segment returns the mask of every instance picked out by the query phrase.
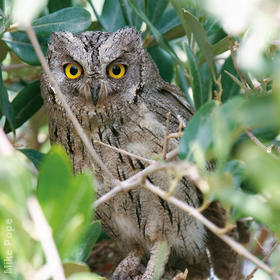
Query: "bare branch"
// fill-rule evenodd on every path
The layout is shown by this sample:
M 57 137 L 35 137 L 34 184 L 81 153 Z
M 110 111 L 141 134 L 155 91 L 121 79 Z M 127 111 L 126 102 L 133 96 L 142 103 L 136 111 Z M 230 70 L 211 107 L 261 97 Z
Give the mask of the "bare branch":
M 278 158 L 277 156 L 272 153 L 272 146 L 270 146 L 268 147 L 263 144 L 250 130 L 246 129 L 245 132 L 250 139 L 259 147 L 267 153 L 276 158 Z
M 130 157 L 138 159 L 142 161 L 147 162 L 150 164 L 154 163 L 155 161 L 156 160 L 151 160 L 135 154 L 130 152 L 128 152 L 122 149 L 118 148 L 115 147 L 107 144 L 100 141 L 94 141 L 94 143 L 96 143 L 106 147 L 115 151 L 122 154 L 130 156 Z
M 177 157 L 178 153 L 178 148 L 177 148 L 173 150 L 168 153 L 167 152 L 166 158 L 166 162 L 168 162 L 172 160 Z
M 21 64 L 12 64 L 5 66 L 3 66 L 1 67 L 3 71 L 9 71 L 11 70 L 25 68 L 30 66 L 24 63 L 19 63 Z
M 246 89 L 247 88 L 249 91 L 249 88 L 246 81 L 237 64 L 235 55 L 233 45 L 233 40 L 231 35 L 229 38 L 229 46 L 233 62 L 234 66 L 235 69 L 242 82 Z M 245 96 L 248 96 L 248 92 L 246 90 L 245 92 Z
M 279 244 L 278 240 L 272 247 L 270 251 L 266 254 L 262 261 L 263 263 L 267 261 L 276 248 L 277 248 Z M 257 265 L 253 271 L 247 276 L 245 280 L 248 280 L 253 278 L 255 273 L 256 273 L 256 272 L 260 267 Z
M 84 131 L 81 126 L 64 97 L 58 86 L 55 81 L 51 73 L 42 51 L 39 44 L 35 33 L 32 26 L 30 25 L 26 27 L 26 32 L 30 40 L 39 59 L 44 70 L 48 76 L 51 85 L 55 90 L 55 92 L 67 114 L 83 143 L 89 152 L 94 162 L 98 164 L 99 166 L 106 174 L 112 181 L 114 184 L 118 183 L 118 180 L 114 178 L 114 177 L 97 154 Z
M 63 267 L 54 241 L 52 235 L 52 231 L 49 225 L 46 220 L 38 201 L 36 197 L 32 197 L 28 199 L 27 204 L 30 215 L 33 221 L 35 226 L 36 234 L 37 238 L 40 242 L 46 257 L 47 267 L 43 267 L 43 270 L 39 273 L 40 275 L 45 274 L 48 280 L 51 276 L 55 280 L 66 280 L 64 273 Z M 36 277 L 36 279 L 44 280 L 44 279 Z M 48 276 L 47 270 L 50 274 Z
M 145 186 L 146 188 L 159 196 L 169 202 L 173 204 L 198 220 L 214 233 L 226 243 L 234 250 L 239 254 L 243 256 L 254 263 L 275 278 L 275 279 L 280 280 L 280 277 L 268 266 L 253 255 L 245 248 L 236 241 L 224 234 L 220 234 L 220 228 L 206 218 L 196 209 L 190 206 L 184 202 L 172 196 L 167 198 L 166 192 L 162 190 L 158 187 L 152 184 L 146 179 Z
M 169 136 L 169 127 L 171 115 L 171 112 L 168 112 L 166 116 L 167 117 L 166 122 L 166 128 L 165 128 L 166 130 L 164 139 L 163 148 L 163 157 L 162 155 L 163 160 L 166 160 L 166 155 L 168 151 L 168 147 L 169 139 L 168 134 Z
M 114 196 L 123 191 L 128 191 L 133 188 L 142 184 L 145 180 L 147 176 L 153 173 L 163 170 L 180 170 L 183 176 L 188 176 L 203 193 L 209 191 L 209 187 L 207 182 L 201 177 L 198 170 L 196 166 L 186 161 L 176 162 L 158 162 L 156 161 L 143 170 L 139 172 L 133 176 L 124 181 L 120 182 L 117 186 L 107 193 L 101 197 L 93 203 L 93 207 L 95 208 L 99 207 L 102 203 L 106 202 L 112 199 Z

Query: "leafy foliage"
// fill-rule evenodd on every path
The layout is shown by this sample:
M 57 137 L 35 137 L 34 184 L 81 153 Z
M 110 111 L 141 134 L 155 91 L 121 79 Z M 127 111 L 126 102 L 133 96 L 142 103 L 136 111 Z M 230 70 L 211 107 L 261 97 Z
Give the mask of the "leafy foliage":
M 243 63 L 251 57 L 249 52 L 244 62 L 244 49 L 257 30 L 252 28 L 246 33 L 246 25 L 239 33 L 235 32 L 234 25 L 229 26 L 222 12 L 224 4 L 214 8 L 215 1 L 169 0 L 105 0 L 102 7 L 95 1 L 50 0 L 39 13 L 32 23 L 42 49 L 46 53 L 50 33 L 60 31 L 79 32 L 87 30 L 100 30 L 112 32 L 125 26 L 134 26 L 142 31 L 143 43 L 158 66 L 161 76 L 167 81 L 177 83 L 197 112 L 184 129 L 179 148 L 179 159 L 192 161 L 200 168 L 202 178 L 208 182 L 210 189 L 204 199 L 219 199 L 225 206 L 232 208 L 232 221 L 249 216 L 257 221 L 251 227 L 251 232 L 266 225 L 280 239 L 279 208 L 279 136 L 280 120 L 279 111 L 280 99 L 279 66 L 279 44 L 271 40 L 260 30 L 265 42 L 261 47 L 255 40 L 252 45 L 254 58 L 261 63 L 247 67 Z M 53 147 L 48 154 L 43 154 L 48 148 L 46 140 L 47 131 L 45 114 L 41 109 L 43 102 L 40 96 L 38 58 L 25 32 L 13 23 L 12 14 L 16 1 L 0 0 L 0 59 L 1 63 L 0 82 L 0 116 L 4 131 L 8 133 L 13 132 L 16 143 L 23 138 L 25 148 L 10 155 L 0 155 L 0 236 L 7 236 L 7 246 L 0 243 L 0 279 L 19 279 L 25 275 L 21 263 L 25 263 L 35 271 L 46 262 L 41 244 L 30 233 L 33 224 L 26 204 L 32 195 L 36 197 L 52 230 L 54 239 L 68 279 L 103 279 L 90 273 L 85 263 L 93 246 L 101 233 L 100 222 L 92 221 L 95 181 L 91 174 L 73 175 L 70 161 L 61 147 Z M 4 261 L 7 254 L 7 247 L 12 250 L 14 258 L 14 276 L 5 273 Z M 270 0 L 265 4 L 272 8 L 257 12 L 268 15 L 259 19 L 274 18 L 270 13 L 280 7 L 275 1 Z M 271 25 L 273 39 L 279 36 L 278 24 Z M 206 167 L 208 160 L 215 160 L 215 168 L 210 172 Z M 27 137 L 28 129 L 33 130 L 32 141 Z M 35 165 L 39 176 L 30 171 Z M 257 138 L 249 139 L 250 133 Z M 244 65 L 239 70 L 235 65 Z M 253 22 L 253 18 L 243 22 Z M 242 52 L 239 57 L 239 44 Z M 273 264 L 280 260 L 276 257 Z M 30 161 L 24 160 L 24 154 Z

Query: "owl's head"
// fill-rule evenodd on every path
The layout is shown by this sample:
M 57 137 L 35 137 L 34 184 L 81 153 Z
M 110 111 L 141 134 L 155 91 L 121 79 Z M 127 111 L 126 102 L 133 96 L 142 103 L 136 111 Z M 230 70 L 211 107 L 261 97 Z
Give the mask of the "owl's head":
M 133 28 L 123 28 L 114 33 L 89 31 L 78 34 L 74 34 L 67 32 L 59 32 L 51 34 L 47 56 L 47 60 L 51 71 L 59 87 L 69 102 L 74 99 L 79 99 L 80 102 L 90 103 L 94 106 L 98 106 L 105 103 L 113 97 L 118 99 L 127 98 L 132 98 L 136 95 L 138 91 L 142 91 L 148 88 L 158 87 L 162 81 L 158 73 L 157 68 L 148 54 L 143 48 L 140 32 Z M 46 99 L 49 101 L 54 97 L 50 96 Z M 45 80 L 47 76 L 43 74 Z

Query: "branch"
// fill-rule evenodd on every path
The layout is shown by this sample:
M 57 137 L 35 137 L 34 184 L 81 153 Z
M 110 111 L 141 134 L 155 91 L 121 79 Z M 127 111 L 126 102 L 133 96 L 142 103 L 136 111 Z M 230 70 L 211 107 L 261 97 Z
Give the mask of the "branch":
M 100 141 L 94 141 L 94 143 L 96 143 L 108 148 L 122 154 L 127 155 L 134 158 L 138 159 L 142 161 L 147 162 L 150 164 L 154 163 L 155 161 L 156 160 L 151 160 L 135 154 L 130 152 L 128 152 L 122 149 L 118 148 L 115 147 L 107 144 Z
M 163 160 L 166 160 L 166 157 L 168 150 L 169 136 L 168 138 L 169 132 L 169 127 L 171 115 L 171 112 L 168 112 L 166 118 L 166 128 L 165 128 L 166 130 L 164 139 L 163 148 L 163 157 L 162 155 Z
M 253 133 L 247 129 L 246 128 L 245 132 L 250 139 L 259 147 L 267 153 L 278 159 L 278 157 L 272 153 L 272 147 L 274 146 L 268 146 L 270 147 L 265 146 Z
M 249 88 L 246 81 L 237 64 L 236 59 L 234 52 L 233 45 L 233 41 L 232 36 L 229 36 L 229 46 L 233 62 L 234 66 L 234 67 L 242 82 L 247 90 L 249 90 Z M 246 90 L 245 92 L 245 96 L 248 96 L 248 94 Z
M 55 92 L 67 114 L 77 132 L 83 143 L 87 149 L 92 158 L 106 174 L 111 180 L 114 184 L 118 183 L 118 180 L 114 178 L 114 177 L 97 154 L 89 140 L 87 136 L 71 109 L 55 81 L 46 61 L 43 53 L 40 46 L 33 28 L 31 25 L 26 27 L 26 32 L 31 42 L 38 57 L 45 72 L 48 76 L 50 84 L 54 88 Z
M 37 238 L 40 242 L 46 257 L 46 265 L 42 267 L 42 270 L 39 270 L 40 277 L 36 276 L 36 279 L 45 280 L 41 278 L 44 273 L 46 280 L 51 277 L 55 280 L 66 280 L 64 273 L 63 267 L 54 241 L 52 235 L 52 231 L 49 225 L 46 220 L 38 201 L 36 197 L 32 197 L 28 199 L 27 204 L 30 215 L 33 221 L 35 226 L 36 234 Z
M 203 193 L 208 192 L 209 188 L 208 184 L 200 175 L 198 170 L 196 166 L 186 161 L 176 162 L 157 162 L 157 161 L 144 169 L 126 180 L 121 182 L 115 187 L 110 191 L 101 197 L 93 203 L 93 207 L 96 208 L 100 206 L 101 204 L 106 202 L 110 200 L 119 193 L 124 191 L 128 191 L 133 188 L 142 184 L 145 180 L 147 176 L 153 173 L 163 170 L 169 170 L 171 169 L 182 170 L 182 176 L 188 176 Z
M 3 66 L 1 67 L 3 71 L 9 71 L 11 70 L 25 68 L 30 66 L 24 63 L 19 63 L 21 64 L 12 64 L 5 66 Z
M 278 240 L 272 247 L 270 251 L 266 254 L 262 261 L 262 262 L 266 262 L 277 247 L 278 247 L 279 243 Z M 248 280 L 253 278 L 255 273 L 256 273 L 256 272 L 260 267 L 257 265 L 253 271 L 247 276 L 245 280 Z
M 254 263 L 275 278 L 275 279 L 280 280 L 280 277 L 268 266 L 253 255 L 245 248 L 236 241 L 224 234 L 220 234 L 220 228 L 206 218 L 196 209 L 190 206 L 184 202 L 172 196 L 167 198 L 167 193 L 151 183 L 147 179 L 144 186 L 150 191 L 164 199 L 168 202 L 173 204 L 185 212 L 194 217 L 207 227 L 210 230 L 220 238 L 239 254 L 248 259 Z

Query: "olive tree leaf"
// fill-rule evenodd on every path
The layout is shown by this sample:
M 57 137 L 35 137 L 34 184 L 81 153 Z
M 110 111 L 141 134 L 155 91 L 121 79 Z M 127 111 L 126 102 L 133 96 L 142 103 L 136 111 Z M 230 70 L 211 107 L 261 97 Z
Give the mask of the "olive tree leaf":
M 105 0 L 103 8 L 101 15 L 99 19 L 104 29 L 109 32 L 113 32 L 125 26 L 126 24 L 119 1 L 115 0 Z
M 24 32 L 18 31 L 20 32 L 8 32 L 4 33 L 2 38 L 8 46 L 20 59 L 28 64 L 33 65 L 40 65 L 40 64 L 39 60 L 34 50 L 32 45 L 29 40 L 25 32 Z M 45 38 L 38 37 L 41 48 L 44 53 L 46 53 L 47 49 L 47 39 Z
M 1 114 L 6 116 L 8 122 L 12 130 L 14 131 L 15 127 L 15 120 L 14 109 L 11 103 L 10 103 L 8 94 L 5 86 L 3 81 L 2 74 L 2 70 L 0 67 L 0 106 Z
M 40 81 L 38 80 L 36 81 L 31 83 L 24 87 L 17 95 L 13 100 L 11 104 L 13 108 L 14 112 L 14 127 L 15 129 L 19 127 L 25 122 L 39 110 L 43 104 L 43 100 L 41 96 L 40 89 Z M 11 130 L 9 123 L 6 123 L 4 129 L 6 133 L 10 132 Z
M 74 7 L 69 7 L 57 11 L 48 15 L 39 18 L 33 21 L 32 25 L 37 35 L 46 37 L 50 37 L 49 36 L 51 32 L 68 31 L 74 33 L 80 32 L 86 30 L 90 26 L 91 22 L 91 17 L 90 13 L 86 10 L 82 8 Z
M 90 174 L 81 174 L 73 176 L 70 160 L 65 151 L 59 146 L 53 146 L 50 152 L 45 156 L 40 165 L 37 192 L 38 198 L 44 213 L 52 229 L 55 241 L 62 260 L 68 259 L 71 255 L 72 250 L 81 244 L 81 239 L 83 234 L 88 228 L 92 219 L 93 211 L 91 207 L 94 199 L 93 178 Z

